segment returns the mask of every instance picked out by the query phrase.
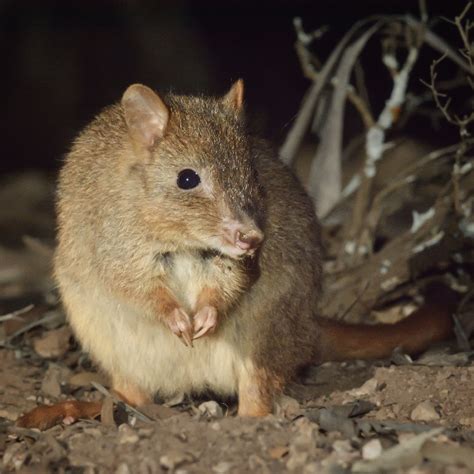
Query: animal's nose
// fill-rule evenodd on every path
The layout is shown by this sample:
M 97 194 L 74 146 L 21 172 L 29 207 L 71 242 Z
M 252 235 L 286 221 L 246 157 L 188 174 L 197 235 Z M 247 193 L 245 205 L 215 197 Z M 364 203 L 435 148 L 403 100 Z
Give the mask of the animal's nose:
M 263 234 L 260 230 L 252 229 L 245 232 L 237 231 L 235 239 L 235 245 L 243 250 L 254 250 L 259 246 L 263 239 Z
M 227 223 L 224 227 L 225 238 L 234 246 L 244 251 L 248 252 L 256 249 L 261 243 L 264 237 L 263 232 L 254 225 L 244 224 L 238 221 L 233 221 Z

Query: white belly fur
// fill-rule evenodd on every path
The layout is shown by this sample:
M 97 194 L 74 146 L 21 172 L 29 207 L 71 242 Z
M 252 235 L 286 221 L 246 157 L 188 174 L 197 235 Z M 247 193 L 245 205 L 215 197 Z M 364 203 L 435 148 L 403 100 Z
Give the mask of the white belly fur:
M 201 283 L 206 277 L 206 268 L 194 255 L 178 254 L 174 256 L 172 268 L 169 271 L 167 277 L 167 283 L 173 293 L 184 308 L 189 311 L 195 306 L 198 294 L 202 287 Z
M 166 397 L 181 392 L 199 392 L 208 389 L 223 395 L 236 394 L 239 374 L 245 365 L 243 356 L 235 337 L 237 333 L 234 321 L 230 320 L 215 334 L 195 341 L 193 348 L 186 347 L 170 330 L 161 323 L 146 317 L 136 309 L 121 303 L 99 287 L 84 289 L 69 284 L 63 291 L 63 295 L 70 322 L 84 348 L 112 377 L 117 376 L 153 393 L 158 392 Z

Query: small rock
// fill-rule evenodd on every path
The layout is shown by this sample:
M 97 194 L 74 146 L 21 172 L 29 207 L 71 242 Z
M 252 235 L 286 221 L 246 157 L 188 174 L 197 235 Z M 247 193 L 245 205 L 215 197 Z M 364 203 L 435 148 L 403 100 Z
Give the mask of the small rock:
M 220 474 L 224 474 L 230 471 L 234 465 L 234 463 L 223 461 L 212 467 L 212 471 L 217 473 Z
M 360 454 L 358 450 L 354 449 L 350 441 L 348 440 L 337 440 L 332 443 L 333 452 L 322 462 L 327 463 L 328 466 L 334 463 L 336 465 L 342 466 L 351 464 L 354 460 L 360 457 Z M 333 472 L 332 470 L 327 472 Z
M 84 428 L 83 430 L 84 434 L 90 435 L 91 436 L 96 439 L 100 439 L 103 438 L 104 435 L 102 431 L 96 428 Z
M 315 462 L 311 462 L 306 465 L 305 466 L 303 470 L 303 474 L 320 474 L 323 472 L 320 464 Z
M 57 364 L 50 363 L 46 372 L 43 379 L 41 386 L 41 390 L 45 395 L 50 396 L 56 398 L 61 395 L 61 385 L 65 383 L 70 373 L 70 370 Z
M 201 414 L 208 417 L 209 418 L 222 418 L 224 415 L 223 411 L 221 407 L 217 402 L 213 401 L 208 401 L 199 405 L 198 409 Z
M 429 400 L 427 400 L 422 402 L 415 407 L 411 413 L 410 418 L 415 421 L 432 421 L 439 420 L 440 416 L 433 405 Z
M 170 452 L 160 457 L 160 465 L 164 468 L 169 470 L 173 470 L 185 463 L 193 460 L 192 455 L 178 451 L 170 451 Z
M 279 459 L 286 455 L 290 449 L 286 446 L 276 446 L 269 449 L 269 454 L 272 459 Z
M 340 454 L 345 453 L 349 453 L 354 451 L 354 449 L 351 444 L 352 443 L 348 440 L 338 440 L 334 441 L 332 446 L 335 452 Z
M 287 469 L 291 471 L 299 470 L 303 467 L 306 462 L 313 447 L 312 437 L 305 434 L 298 434 L 293 440 L 290 445 L 289 450 L 288 460 L 286 464 Z
M 362 455 L 363 459 L 370 460 L 377 458 L 382 452 L 383 448 L 381 443 L 379 439 L 373 439 L 368 442 L 362 447 Z
M 378 381 L 374 378 L 370 378 L 372 379 L 367 380 L 361 387 L 353 389 L 349 391 L 351 395 L 355 397 L 359 397 L 367 395 L 371 395 L 376 392 L 378 385 Z
M 139 441 L 139 437 L 135 430 L 129 426 L 130 425 L 124 423 L 124 424 L 120 425 L 118 429 L 119 433 L 118 437 L 119 439 L 119 444 L 134 444 L 138 442 Z
M 117 468 L 115 472 L 115 474 L 130 474 L 130 469 L 126 463 L 121 463 Z
M 138 432 L 141 437 L 145 438 L 149 438 L 154 434 L 155 430 L 153 427 L 143 427 L 139 429 L 138 428 Z
M 306 462 L 308 458 L 308 453 L 303 451 L 295 452 L 290 451 L 290 455 L 288 460 L 286 464 L 287 469 L 290 471 L 300 470 L 304 465 Z
M 168 407 L 173 407 L 179 405 L 183 403 L 185 399 L 185 397 L 184 393 L 178 393 L 173 397 L 165 402 L 164 405 Z
M 294 426 L 296 430 L 300 433 L 308 436 L 309 437 L 313 436 L 314 433 L 317 433 L 319 428 L 318 424 L 312 421 L 305 417 L 302 417 L 294 421 Z
M 21 411 L 17 408 L 11 406 L 7 406 L 3 408 L 0 408 L 0 418 L 4 418 L 10 420 L 10 421 L 14 421 L 21 415 Z
M 276 415 L 284 417 L 290 419 L 292 419 L 299 415 L 301 411 L 299 402 L 295 399 L 291 397 L 285 395 L 281 395 L 278 400 L 276 404 Z
M 64 326 L 60 328 L 48 331 L 40 338 L 35 339 L 33 342 L 33 346 L 36 353 L 43 358 L 58 358 L 64 355 L 67 351 L 69 349 L 72 332 L 69 326 Z

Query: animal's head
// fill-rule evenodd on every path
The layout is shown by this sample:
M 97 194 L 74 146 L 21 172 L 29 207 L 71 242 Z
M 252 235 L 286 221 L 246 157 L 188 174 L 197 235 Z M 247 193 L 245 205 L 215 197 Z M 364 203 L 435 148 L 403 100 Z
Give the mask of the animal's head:
M 263 234 L 261 229 L 262 197 L 250 143 L 243 120 L 243 81 L 237 81 L 222 99 L 168 95 L 162 98 L 149 88 L 139 84 L 131 85 L 123 95 L 122 106 L 130 140 L 135 156 L 135 168 L 141 176 L 141 183 L 145 197 L 142 211 L 149 225 L 163 241 L 178 241 L 184 246 L 194 248 L 211 248 L 229 256 L 237 258 L 253 253 L 263 240 Z

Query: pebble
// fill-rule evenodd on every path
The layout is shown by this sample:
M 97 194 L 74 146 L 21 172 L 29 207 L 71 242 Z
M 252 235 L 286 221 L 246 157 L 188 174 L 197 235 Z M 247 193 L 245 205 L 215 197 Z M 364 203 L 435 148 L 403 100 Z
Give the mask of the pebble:
M 221 418 L 225 415 L 220 405 L 215 401 L 211 400 L 200 404 L 198 407 L 199 412 L 203 415 L 207 416 L 209 418 Z
M 427 400 L 418 404 L 412 411 L 410 417 L 414 421 L 432 421 L 439 420 L 440 416 L 437 412 L 433 404 L 428 400 Z
M 286 464 L 287 469 L 291 471 L 300 471 L 302 467 L 306 464 L 310 453 L 313 447 L 312 437 L 305 434 L 298 434 L 293 440 L 290 445 L 289 450 L 288 460 Z
M 376 458 L 382 453 L 383 449 L 382 445 L 379 439 L 373 439 L 369 441 L 362 447 L 362 458 L 366 460 L 371 460 Z
M 84 428 L 83 433 L 92 436 L 93 438 L 98 439 L 103 438 L 104 435 L 102 431 L 96 428 Z
M 160 457 L 160 465 L 164 468 L 170 470 L 174 470 L 183 464 L 192 460 L 189 455 L 183 452 L 179 451 L 170 451 L 170 452 Z
M 143 427 L 139 429 L 138 430 L 139 435 L 145 438 L 149 438 L 154 434 L 155 430 L 153 427 Z
M 14 421 L 20 416 L 21 412 L 19 409 L 10 406 L 6 406 L 8 407 L 0 408 L 0 416 L 1 418 L 5 418 L 9 420 Z
M 291 419 L 299 415 L 301 411 L 299 402 L 295 399 L 291 397 L 285 395 L 281 395 L 278 400 L 276 404 L 276 415 Z
M 367 395 L 370 395 L 376 392 L 378 385 L 378 381 L 374 378 L 370 378 L 372 379 L 367 380 L 361 387 L 353 389 L 349 391 L 352 396 L 359 397 Z
M 64 355 L 69 348 L 69 342 L 72 332 L 69 326 L 63 326 L 63 327 L 46 332 L 41 338 L 34 339 L 33 344 L 34 350 L 40 357 L 47 358 L 58 358 Z
M 293 425 L 295 428 L 299 433 L 304 434 L 310 437 L 314 435 L 313 434 L 317 433 L 319 428 L 318 424 L 311 421 L 307 418 L 306 417 L 302 417 L 294 421 Z
M 119 444 L 127 444 L 125 443 L 133 444 L 137 443 L 139 440 L 139 436 L 134 429 L 129 426 L 128 424 L 124 423 L 119 426 L 118 431 Z
M 115 474 L 130 474 L 130 469 L 126 463 L 121 463 L 117 468 L 115 472 Z
M 223 462 L 220 462 L 216 465 L 212 467 L 212 471 L 218 474 L 224 474 L 230 471 L 234 465 L 234 463 L 229 462 L 225 461 L 221 461 Z
M 316 462 L 313 462 L 306 464 L 303 470 L 303 474 L 320 474 L 323 472 L 320 464 Z
M 353 452 L 354 450 L 349 440 L 337 440 L 335 441 L 334 441 L 332 446 L 335 452 L 338 453 L 344 453 Z
M 41 386 L 41 390 L 44 395 L 56 398 L 61 395 L 61 384 L 65 382 L 69 378 L 70 370 L 57 364 L 50 363 L 46 372 L 43 379 Z
M 271 459 L 279 459 L 286 455 L 288 452 L 288 447 L 286 446 L 276 446 L 269 449 L 269 454 Z

